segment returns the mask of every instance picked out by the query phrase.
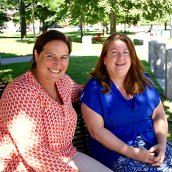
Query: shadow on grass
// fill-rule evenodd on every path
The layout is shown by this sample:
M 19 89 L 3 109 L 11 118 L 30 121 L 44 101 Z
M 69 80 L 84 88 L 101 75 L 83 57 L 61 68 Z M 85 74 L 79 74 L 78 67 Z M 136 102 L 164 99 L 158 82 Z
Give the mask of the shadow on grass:
M 106 34 L 106 36 L 101 35 L 101 37 L 100 41 L 98 41 L 95 39 L 98 33 L 102 33 L 101 34 L 103 33 L 100 31 L 83 31 L 83 36 L 91 36 L 92 38 L 92 43 L 95 44 L 103 44 L 103 42 L 108 38 L 106 37 L 111 34 L 107 33 L 109 34 Z M 79 31 L 77 32 L 67 32 L 66 34 L 71 38 L 73 42 L 82 43 L 81 34 Z M 134 32 L 124 32 L 120 31 L 119 33 L 129 34 L 130 35 L 134 34 Z
M 81 35 L 80 32 L 67 32 L 66 34 L 73 40 L 71 41 L 78 43 L 82 43 Z M 83 34 L 83 36 L 90 36 L 94 37 L 98 32 L 97 32 L 91 31 L 93 32 L 89 31 L 90 32 L 84 31 Z
M 16 40 L 16 42 L 22 43 L 33 44 L 34 43 L 34 39 L 33 38 L 29 38 L 29 40 L 27 37 L 26 39 L 20 40 Z
M 7 58 L 10 57 L 8 58 L 13 57 L 17 57 L 17 54 L 9 53 L 0 53 L 1 58 Z
M 7 83 L 11 81 L 12 80 L 25 72 L 30 69 L 31 65 L 31 63 L 29 62 L 26 62 L 22 63 L 17 63 L 5 65 L 1 65 L 0 68 L 0 74 L 1 82 L 3 82 Z
M 21 39 L 21 36 L 18 34 L 14 34 L 16 33 L 10 35 L 6 34 L 0 34 L 0 38 L 14 38 Z M 22 38 L 25 39 L 30 38 L 34 39 L 34 35 L 32 34 L 27 34 L 26 38 Z
M 0 53 L 0 57 L 3 58 L 9 58 L 18 57 L 31 56 L 32 54 L 21 55 L 19 56 L 18 54 L 8 53 Z

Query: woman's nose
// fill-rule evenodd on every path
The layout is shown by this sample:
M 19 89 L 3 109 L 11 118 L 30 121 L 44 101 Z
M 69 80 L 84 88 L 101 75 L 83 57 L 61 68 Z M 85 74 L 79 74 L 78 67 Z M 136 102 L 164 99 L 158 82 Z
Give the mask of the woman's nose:
M 120 58 L 124 58 L 124 54 L 119 52 L 117 58 L 122 59 Z
M 54 59 L 53 64 L 57 66 L 61 66 L 62 64 L 62 63 L 61 59 Z

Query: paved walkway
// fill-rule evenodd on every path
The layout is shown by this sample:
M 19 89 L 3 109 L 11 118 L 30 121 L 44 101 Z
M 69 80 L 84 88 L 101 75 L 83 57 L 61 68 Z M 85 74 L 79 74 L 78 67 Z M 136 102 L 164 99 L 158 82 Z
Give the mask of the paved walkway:
M 24 57 L 20 57 L 6 58 L 1 58 L 0 60 L 0 64 L 3 65 L 15 63 L 18 63 L 31 61 L 31 58 L 33 57 L 29 56 L 22 56 Z
M 23 56 L 19 57 L 5 58 L 0 58 L 0 64 L 3 65 L 15 63 L 27 62 L 31 61 L 32 57 L 33 56 Z M 70 55 L 70 57 L 83 56 L 98 56 L 100 55 L 100 51 L 95 51 L 91 50 L 91 51 L 87 49 L 84 50 L 76 52 L 72 52 Z

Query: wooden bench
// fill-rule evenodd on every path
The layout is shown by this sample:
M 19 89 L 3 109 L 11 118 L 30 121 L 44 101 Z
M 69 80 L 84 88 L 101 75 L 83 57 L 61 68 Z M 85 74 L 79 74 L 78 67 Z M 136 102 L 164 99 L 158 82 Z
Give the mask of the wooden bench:
M 77 151 L 85 152 L 83 153 L 89 154 L 88 143 L 88 132 L 82 116 L 80 107 L 80 103 L 78 102 L 74 103 L 73 102 L 73 106 L 75 110 L 76 111 L 78 116 L 78 120 L 75 134 L 73 141 L 74 146 L 79 150 Z
M 83 153 L 89 154 L 87 143 L 88 143 L 88 133 L 83 119 L 82 116 L 80 108 L 80 102 L 75 102 L 77 103 L 73 103 L 73 106 L 77 113 L 78 117 L 77 125 L 75 135 L 73 141 L 74 146 L 76 147 L 78 151 L 85 152 Z M 7 84 L 8 83 L 0 82 L 0 99 L 1 97 L 1 96 Z

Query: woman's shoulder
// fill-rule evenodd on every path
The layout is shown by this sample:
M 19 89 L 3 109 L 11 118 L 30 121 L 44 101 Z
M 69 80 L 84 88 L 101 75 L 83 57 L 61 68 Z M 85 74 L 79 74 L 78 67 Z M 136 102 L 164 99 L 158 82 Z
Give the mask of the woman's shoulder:
M 100 85 L 98 80 L 94 77 L 93 77 L 89 79 L 87 83 L 90 84 L 96 85 Z
M 22 88 L 29 87 L 31 84 L 33 88 L 34 84 L 33 86 L 34 80 L 33 75 L 31 71 L 27 71 L 27 72 L 21 75 L 10 82 L 9 85 L 13 87 Z
M 88 89 L 97 90 L 98 89 L 102 89 L 102 88 L 99 82 L 96 78 L 91 78 L 91 80 L 90 78 L 86 84 L 86 87 L 84 88 Z
M 149 79 L 151 78 L 149 74 L 146 72 L 144 72 L 144 76 Z
M 31 92 L 35 94 L 36 93 L 35 91 L 37 90 L 36 85 L 37 85 L 35 80 L 31 71 L 27 71 L 27 72 L 21 75 L 10 82 L 7 86 L 5 90 L 5 91 L 16 92 L 14 91 L 18 92 L 25 94 L 27 92 Z

